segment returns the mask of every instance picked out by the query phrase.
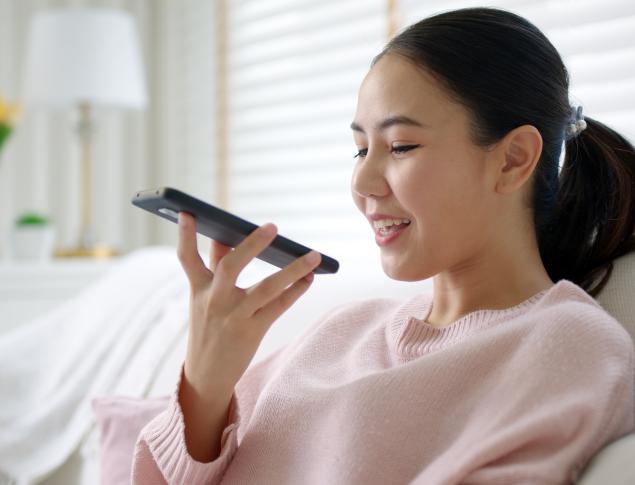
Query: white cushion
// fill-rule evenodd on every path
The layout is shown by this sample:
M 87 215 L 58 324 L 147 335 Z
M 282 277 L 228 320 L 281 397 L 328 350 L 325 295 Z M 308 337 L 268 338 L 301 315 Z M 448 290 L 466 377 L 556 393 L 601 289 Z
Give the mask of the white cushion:
M 582 485 L 631 485 L 635 483 L 635 432 L 607 445 L 591 460 L 578 483 Z M 604 309 L 623 325 L 635 343 L 635 253 L 631 253 L 614 260 L 614 269 L 606 285 L 596 299 Z

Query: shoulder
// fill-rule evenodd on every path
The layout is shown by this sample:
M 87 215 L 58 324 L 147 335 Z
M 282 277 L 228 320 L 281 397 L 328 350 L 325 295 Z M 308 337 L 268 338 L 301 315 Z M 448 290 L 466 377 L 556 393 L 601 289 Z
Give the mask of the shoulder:
M 561 280 L 553 290 L 548 292 L 543 299 L 537 303 L 535 308 L 532 333 L 544 344 L 550 343 L 556 345 L 564 351 L 570 349 L 579 352 L 586 352 L 612 355 L 621 359 L 632 360 L 634 349 L 633 341 L 623 325 L 610 314 L 592 297 L 583 289 L 571 281 Z
M 527 399 L 534 395 L 551 402 L 565 395 L 592 402 L 601 395 L 612 396 L 632 396 L 635 382 L 635 352 L 633 342 L 625 328 L 602 308 L 581 288 L 574 288 L 569 285 L 562 285 L 557 294 L 549 291 L 524 318 L 517 321 L 522 324 L 509 326 L 510 332 L 514 333 L 514 343 L 506 350 L 513 349 L 512 353 L 500 352 L 500 355 L 509 355 L 509 359 L 501 366 L 509 379 L 509 384 Z

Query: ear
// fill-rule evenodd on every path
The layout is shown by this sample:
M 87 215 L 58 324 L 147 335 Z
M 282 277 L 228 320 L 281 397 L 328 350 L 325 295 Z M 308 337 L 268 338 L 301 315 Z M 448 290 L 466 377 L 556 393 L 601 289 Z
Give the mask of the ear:
M 533 125 L 522 125 L 509 132 L 498 146 L 499 169 L 495 189 L 499 193 L 511 193 L 522 187 L 531 176 L 540 157 L 543 145 L 542 138 L 538 130 Z

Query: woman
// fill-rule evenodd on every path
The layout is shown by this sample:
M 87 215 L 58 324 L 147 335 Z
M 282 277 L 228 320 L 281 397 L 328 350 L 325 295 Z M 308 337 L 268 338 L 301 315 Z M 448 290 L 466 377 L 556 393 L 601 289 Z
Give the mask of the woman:
M 359 90 L 357 110 L 351 127 L 358 149 L 351 187 L 354 202 L 375 228 L 385 274 L 396 280 L 417 281 L 432 277 L 435 291 L 402 301 L 375 298 L 335 307 L 299 338 L 246 370 L 269 326 L 309 288 L 317 261 L 305 256 L 247 290 L 234 286 L 241 270 L 274 239 L 275 226 L 266 223 L 234 249 L 213 243 L 209 270 L 197 254 L 192 216 L 181 214 L 178 254 L 191 284 L 190 329 L 186 358 L 169 408 L 145 427 L 136 443 L 133 483 L 278 484 L 446 484 L 573 483 L 599 448 L 632 431 L 635 425 L 633 343 L 625 330 L 593 298 L 610 277 L 611 261 L 635 248 L 635 150 L 622 136 L 568 104 L 568 74 L 556 49 L 533 24 L 514 14 L 499 9 L 471 8 L 438 14 L 416 23 L 392 39 L 374 61 Z M 565 145 L 564 166 L 559 174 L 558 163 L 563 141 Z M 600 274 L 605 278 L 594 288 L 590 287 Z

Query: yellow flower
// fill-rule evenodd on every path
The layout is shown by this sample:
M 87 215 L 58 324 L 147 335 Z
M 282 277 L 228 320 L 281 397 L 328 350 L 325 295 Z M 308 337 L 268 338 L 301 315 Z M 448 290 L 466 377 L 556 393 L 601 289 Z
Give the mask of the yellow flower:
M 4 97 L 0 96 L 0 122 L 11 127 L 17 119 L 21 113 L 21 108 L 19 104 L 14 103 L 12 104 L 7 102 Z

